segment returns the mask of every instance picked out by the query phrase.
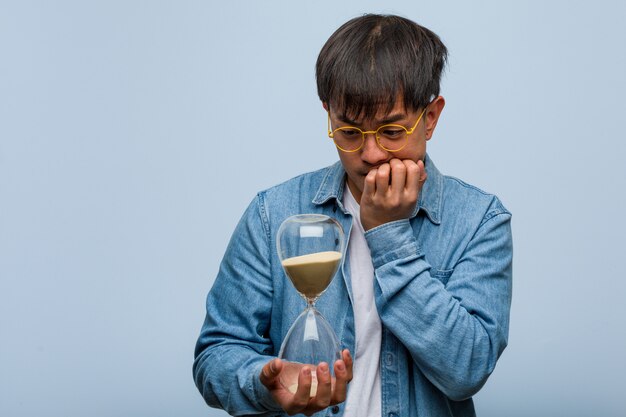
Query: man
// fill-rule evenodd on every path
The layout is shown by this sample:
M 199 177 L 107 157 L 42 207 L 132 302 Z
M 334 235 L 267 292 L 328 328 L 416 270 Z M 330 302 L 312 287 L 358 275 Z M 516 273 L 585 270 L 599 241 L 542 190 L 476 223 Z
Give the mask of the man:
M 440 79 L 448 50 L 434 33 L 403 17 L 367 15 L 347 22 L 330 37 L 318 57 L 316 72 L 319 98 L 328 114 L 328 134 L 337 146 L 340 162 L 316 172 L 305 174 L 258 194 L 236 228 L 207 301 L 207 315 L 195 351 L 194 378 L 207 403 L 236 415 L 310 414 L 323 410 L 326 415 L 363 416 L 475 416 L 472 396 L 482 387 L 507 344 L 512 274 L 512 244 L 509 213 L 496 197 L 456 179 L 442 175 L 426 153 L 426 142 L 431 139 L 446 101 L 439 94 Z M 285 277 L 275 249 L 276 232 L 284 218 L 301 213 L 322 213 L 337 219 L 349 235 L 345 263 L 316 306 L 330 321 L 344 348 L 341 361 L 316 367 L 317 391 L 311 398 L 308 391 L 313 377 L 306 366 L 300 371 L 298 391 L 291 393 L 279 381 L 286 364 L 275 357 L 284 337 L 303 304 Z M 329 365 L 334 367 L 335 378 L 331 381 Z

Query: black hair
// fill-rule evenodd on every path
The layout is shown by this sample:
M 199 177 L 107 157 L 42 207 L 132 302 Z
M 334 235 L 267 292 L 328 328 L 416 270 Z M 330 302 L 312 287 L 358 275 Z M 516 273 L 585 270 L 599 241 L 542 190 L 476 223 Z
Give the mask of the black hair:
M 333 33 L 321 50 L 316 63 L 316 75 L 318 94 L 321 101 L 341 110 L 344 115 L 351 115 L 355 120 L 359 117 L 372 118 L 383 108 L 388 113 L 394 107 L 398 94 L 402 97 L 405 108 L 412 110 L 418 110 L 426 106 L 431 100 L 439 95 L 441 75 L 447 61 L 447 48 L 435 33 L 406 18 L 393 15 L 366 14 L 348 21 Z

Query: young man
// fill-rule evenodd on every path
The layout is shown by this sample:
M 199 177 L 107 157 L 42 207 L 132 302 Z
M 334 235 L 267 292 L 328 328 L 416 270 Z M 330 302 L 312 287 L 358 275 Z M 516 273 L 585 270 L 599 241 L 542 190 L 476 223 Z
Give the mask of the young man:
M 435 34 L 407 19 L 394 16 L 366 15 L 345 23 L 330 37 L 319 55 L 316 70 L 318 93 L 328 116 L 328 133 L 338 149 L 340 162 L 316 172 L 305 174 L 258 194 L 236 228 L 207 301 L 207 316 L 196 347 L 194 367 L 195 382 L 208 404 L 238 415 L 312 414 L 323 409 L 326 415 L 361 416 L 475 416 L 472 396 L 482 387 L 507 344 L 512 274 L 512 244 L 509 213 L 497 198 L 457 179 L 441 175 L 426 152 L 426 142 L 431 139 L 446 101 L 439 94 L 440 79 L 448 51 Z M 311 398 L 308 391 L 313 376 L 306 367 L 300 370 L 298 391 L 291 393 L 279 381 L 286 364 L 275 358 L 282 341 L 303 303 L 284 275 L 275 247 L 276 231 L 285 218 L 300 213 L 321 213 L 337 219 L 349 235 L 345 263 L 316 306 L 333 326 L 345 350 L 337 363 L 317 366 L 317 393 Z M 334 367 L 335 379 L 331 382 L 328 365 Z

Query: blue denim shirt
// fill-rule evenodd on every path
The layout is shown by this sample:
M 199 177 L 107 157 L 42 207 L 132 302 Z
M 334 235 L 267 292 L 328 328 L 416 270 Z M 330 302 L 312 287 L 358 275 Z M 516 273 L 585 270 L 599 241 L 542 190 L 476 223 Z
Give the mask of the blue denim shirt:
M 507 343 L 512 284 L 512 242 L 509 213 L 497 198 L 457 179 L 442 175 L 427 155 L 425 165 L 428 175 L 412 217 L 373 228 L 365 234 L 371 253 L 375 274 L 374 286 L 375 302 L 383 327 L 380 367 L 382 393 L 382 415 L 387 417 L 440 416 L 475 416 L 472 397 L 485 383 Z M 302 175 L 258 194 L 247 209 L 234 232 L 207 300 L 207 315 L 196 346 L 193 371 L 196 384 L 208 404 L 225 410 L 233 415 L 283 415 L 259 379 L 262 366 L 276 355 L 289 327 L 306 305 L 285 275 L 278 258 L 275 242 L 278 227 L 288 216 L 304 213 L 320 213 L 336 218 L 348 235 L 353 220 L 341 203 L 346 174 L 339 162 L 328 168 Z M 355 332 L 352 305 L 349 261 L 348 257 L 315 307 L 329 320 L 343 347 L 355 351 Z M 326 416 L 341 416 L 344 404 L 326 409 Z

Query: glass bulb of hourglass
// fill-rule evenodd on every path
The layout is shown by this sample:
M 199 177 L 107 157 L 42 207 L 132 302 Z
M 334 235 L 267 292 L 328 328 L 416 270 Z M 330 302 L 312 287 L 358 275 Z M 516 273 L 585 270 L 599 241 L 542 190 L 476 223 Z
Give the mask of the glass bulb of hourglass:
M 291 326 L 281 346 L 279 357 L 285 362 L 281 376 L 281 383 L 292 392 L 296 391 L 298 383 L 298 374 L 305 365 L 309 367 L 313 378 L 310 395 L 314 397 L 316 390 L 316 367 L 322 362 L 327 363 L 332 377 L 334 373 L 333 364 L 340 356 L 340 349 L 337 337 L 331 326 L 316 308 L 314 304 L 330 284 L 341 263 L 344 246 L 344 233 L 339 223 L 327 216 L 312 214 L 290 216 L 279 228 L 277 239 L 277 249 L 286 274 L 299 294 L 307 301 L 307 306 Z

